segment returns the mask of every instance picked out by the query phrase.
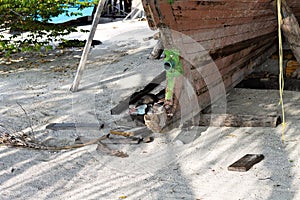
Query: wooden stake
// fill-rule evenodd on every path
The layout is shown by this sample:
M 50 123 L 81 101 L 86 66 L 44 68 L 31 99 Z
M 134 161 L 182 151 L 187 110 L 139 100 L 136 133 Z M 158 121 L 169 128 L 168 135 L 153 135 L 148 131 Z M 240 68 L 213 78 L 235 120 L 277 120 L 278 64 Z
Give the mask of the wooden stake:
M 106 0 L 100 0 L 98 4 L 97 8 L 90 32 L 89 36 L 84 48 L 79 65 L 77 71 L 74 81 L 70 89 L 73 93 L 74 92 L 78 91 L 79 84 L 81 79 L 81 77 L 85 68 L 85 66 L 87 58 L 91 45 L 93 39 L 96 31 L 97 26 L 99 22 L 102 11 Z

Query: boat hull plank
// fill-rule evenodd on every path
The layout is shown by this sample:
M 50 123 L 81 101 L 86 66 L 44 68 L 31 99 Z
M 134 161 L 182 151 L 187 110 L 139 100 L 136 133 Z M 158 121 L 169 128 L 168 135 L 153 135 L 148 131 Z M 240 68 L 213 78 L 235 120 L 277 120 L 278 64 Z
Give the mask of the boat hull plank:
M 265 61 L 266 58 L 276 51 L 277 39 L 277 17 L 270 0 L 175 0 L 171 3 L 165 0 L 142 0 L 150 28 L 160 30 L 165 49 L 174 49 L 180 51 L 180 58 L 183 64 L 184 76 L 191 84 L 200 107 L 203 109 L 219 98 L 224 89 L 226 93 L 242 80 L 247 75 L 253 71 L 255 67 Z M 300 1 L 294 0 L 286 0 L 298 18 L 300 17 Z M 185 94 L 183 81 L 179 81 L 175 85 L 175 89 L 178 99 Z M 190 100 L 187 98 L 181 98 L 186 101 Z

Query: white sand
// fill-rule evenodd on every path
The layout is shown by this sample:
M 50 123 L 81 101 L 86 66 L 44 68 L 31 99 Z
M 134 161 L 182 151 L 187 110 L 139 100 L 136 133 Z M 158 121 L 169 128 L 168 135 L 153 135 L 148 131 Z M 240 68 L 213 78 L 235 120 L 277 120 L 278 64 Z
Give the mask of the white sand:
M 249 199 L 266 199 L 271 200 L 300 199 L 299 187 L 300 183 L 299 158 L 300 151 L 299 134 L 300 92 L 285 92 L 285 101 L 287 117 L 286 143 L 281 142 L 281 126 L 274 128 L 207 128 L 177 129 L 165 134 L 154 134 L 155 139 L 152 143 L 135 145 L 121 145 L 114 147 L 127 153 L 129 157 L 121 158 L 104 155 L 96 151 L 97 144 L 69 151 L 53 152 L 0 147 L 0 199 L 118 199 L 122 196 L 127 199 L 157 200 L 174 199 L 228 200 Z M 0 81 L 0 124 L 13 131 L 30 132 L 29 120 L 17 103 L 21 104 L 28 114 L 37 138 L 42 140 L 50 137 L 62 144 L 70 144 L 78 135 L 95 138 L 107 133 L 112 128 L 117 128 L 119 119 L 123 116 L 111 116 L 109 110 L 121 100 L 141 88 L 162 70 L 162 60 L 156 61 L 146 59 L 156 41 L 142 41 L 155 33 L 148 28 L 147 22 L 117 22 L 99 25 L 95 38 L 104 43 L 91 50 L 87 67 L 80 85 L 81 91 L 74 93 L 69 92 L 81 53 L 80 51 L 62 53 L 57 50 L 53 54 L 46 57 L 35 56 L 23 57 L 24 61 L 7 65 L 1 64 Z M 265 159 L 247 172 L 231 172 L 226 169 L 229 165 L 247 153 L 264 153 Z M 75 122 L 104 123 L 105 127 L 102 131 L 79 128 L 75 131 L 55 131 L 45 130 L 45 126 L 52 122 Z M 267 96 L 273 101 L 268 103 L 278 102 L 278 91 L 265 91 L 260 95 Z M 183 143 L 194 135 L 202 133 L 200 137 L 189 143 Z M 87 35 L 82 34 L 69 36 L 73 38 L 85 39 Z M 249 109 L 259 105 L 251 104 Z

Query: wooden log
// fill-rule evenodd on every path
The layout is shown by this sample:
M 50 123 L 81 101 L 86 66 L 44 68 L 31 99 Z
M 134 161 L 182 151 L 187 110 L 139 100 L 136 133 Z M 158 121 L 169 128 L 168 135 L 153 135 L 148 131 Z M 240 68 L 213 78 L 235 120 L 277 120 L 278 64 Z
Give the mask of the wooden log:
M 240 159 L 228 167 L 228 170 L 231 171 L 235 171 L 244 172 L 248 171 L 251 167 L 264 159 L 264 155 L 260 154 L 247 154 Z
M 229 127 L 270 127 L 274 128 L 281 123 L 281 119 L 280 116 L 274 115 L 270 116 L 262 115 L 250 115 L 230 114 L 203 114 L 200 116 L 200 120 L 199 125 L 202 126 L 213 126 L 218 127 L 222 126 Z

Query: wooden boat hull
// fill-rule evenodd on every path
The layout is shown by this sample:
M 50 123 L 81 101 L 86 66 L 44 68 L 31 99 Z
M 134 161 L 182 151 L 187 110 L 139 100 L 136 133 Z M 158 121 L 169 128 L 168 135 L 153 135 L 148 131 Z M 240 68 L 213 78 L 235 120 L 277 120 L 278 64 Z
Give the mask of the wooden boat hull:
M 171 107 L 175 105 L 176 109 L 172 108 L 169 112 L 178 113 L 179 108 L 190 104 L 194 101 L 192 108 L 188 109 L 187 113 L 200 111 L 215 101 L 223 96 L 236 85 L 258 65 L 265 61 L 266 58 L 276 51 L 277 47 L 277 16 L 273 6 L 269 0 L 174 0 L 170 1 L 164 0 L 142 0 L 149 25 L 152 29 L 159 29 L 161 34 L 165 49 L 180 51 L 180 58 L 183 65 L 183 78 L 176 78 L 176 82 L 174 88 L 174 101 L 170 103 Z M 300 18 L 300 3 L 295 0 L 289 0 L 288 3 L 293 10 L 296 16 Z M 183 84 L 187 80 L 193 87 L 195 98 L 188 98 L 182 97 L 188 95 Z M 200 109 L 193 110 L 196 104 Z

